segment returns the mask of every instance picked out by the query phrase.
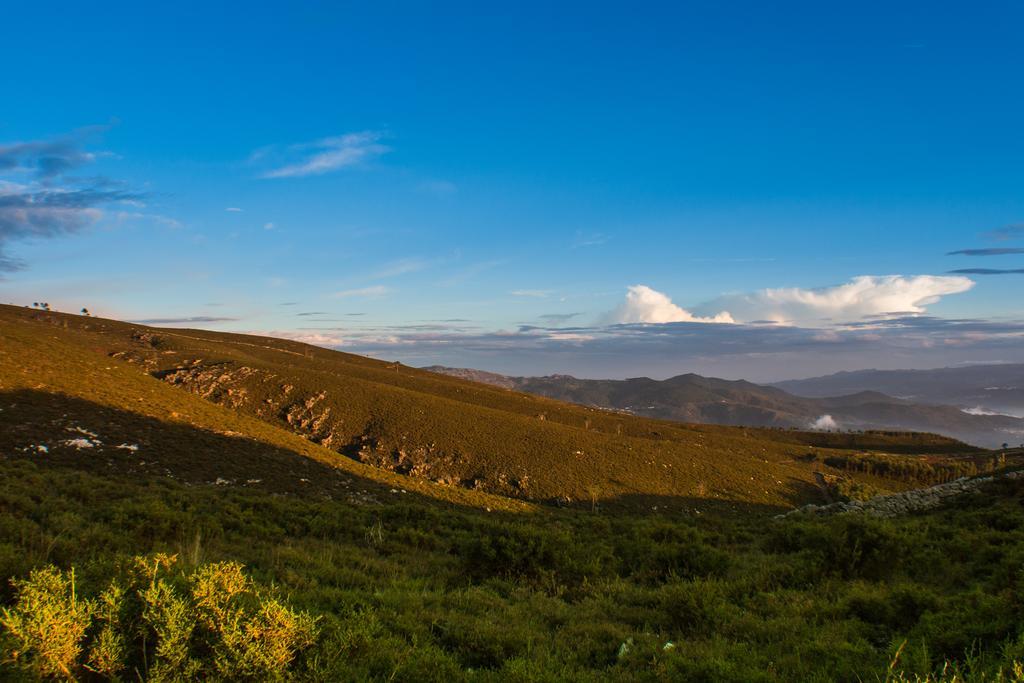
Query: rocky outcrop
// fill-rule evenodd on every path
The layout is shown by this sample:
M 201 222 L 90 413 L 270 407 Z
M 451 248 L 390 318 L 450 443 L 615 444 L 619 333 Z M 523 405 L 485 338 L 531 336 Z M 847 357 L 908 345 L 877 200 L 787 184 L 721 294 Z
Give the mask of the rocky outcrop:
M 247 366 L 232 368 L 222 365 L 204 366 L 197 363 L 191 366 L 179 368 L 156 374 L 160 379 L 173 385 L 181 386 L 207 400 L 234 408 L 242 407 L 250 401 L 249 390 L 243 385 L 247 379 L 262 372 Z
M 195 359 L 152 374 L 163 381 L 186 390 L 214 403 L 254 414 L 261 419 L 278 423 L 302 437 L 369 465 L 400 474 L 429 480 L 446 485 L 463 487 L 516 497 L 528 495 L 531 481 L 525 472 L 516 474 L 500 472 L 487 477 L 475 471 L 461 454 L 444 452 L 433 443 L 419 445 L 405 439 L 399 444 L 381 442 L 381 429 L 372 419 L 365 425 L 347 425 L 332 407 L 332 399 L 326 391 L 306 393 L 266 370 L 228 362 L 213 362 Z
M 965 477 L 946 483 L 926 488 L 907 491 L 889 495 L 878 496 L 865 501 L 838 502 L 826 505 L 806 505 L 777 516 L 776 519 L 797 515 L 824 516 L 838 514 L 860 513 L 880 517 L 893 517 L 913 512 L 935 509 L 955 497 L 978 491 L 997 478 L 1014 479 L 1024 477 L 1024 471 L 1015 471 L 993 476 L 987 476 L 971 478 Z

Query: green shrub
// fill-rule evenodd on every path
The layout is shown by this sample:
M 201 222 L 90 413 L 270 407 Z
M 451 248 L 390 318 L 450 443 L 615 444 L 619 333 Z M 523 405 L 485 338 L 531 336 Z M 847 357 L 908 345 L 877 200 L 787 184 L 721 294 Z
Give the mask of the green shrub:
M 42 677 L 73 678 L 83 653 L 83 641 L 91 622 L 93 607 L 91 601 L 79 599 L 76 594 L 73 571 L 66 574 L 53 567 L 33 570 L 27 580 L 12 580 L 18 600 L 14 607 L 0 611 L 0 622 L 8 633 L 5 646 L 11 659 L 24 668 Z
M 904 562 L 909 543 L 899 537 L 895 526 L 890 522 L 862 515 L 843 515 L 824 520 L 799 521 L 778 525 L 769 536 L 767 547 L 776 552 L 803 554 L 802 561 L 812 563 L 815 573 L 824 573 L 848 579 L 857 578 L 879 579 L 894 573 Z
M 284 677 L 300 653 L 315 644 L 318 630 L 314 617 L 295 611 L 263 592 L 244 575 L 241 564 L 229 562 L 204 565 L 188 576 L 177 570 L 175 556 L 159 554 L 135 559 L 124 577 L 114 579 L 94 601 L 77 598 L 73 571 L 65 573 L 53 566 L 33 571 L 27 581 L 14 580 L 18 600 L 12 608 L 2 610 L 0 621 L 6 630 L 4 648 L 17 666 L 40 677 L 77 678 L 85 671 L 112 679 L 125 669 L 143 672 L 150 681 L 189 680 L 213 676 L 227 680 L 276 680 Z

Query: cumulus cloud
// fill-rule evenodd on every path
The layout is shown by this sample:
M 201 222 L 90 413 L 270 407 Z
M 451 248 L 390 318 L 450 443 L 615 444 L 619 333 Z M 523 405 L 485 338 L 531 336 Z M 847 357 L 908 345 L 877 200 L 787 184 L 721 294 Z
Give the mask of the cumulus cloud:
M 733 323 L 734 321 L 730 313 L 724 311 L 708 317 L 699 317 L 673 303 L 668 296 L 645 285 L 633 285 L 628 288 L 625 302 L 608 316 L 607 322 L 614 324 L 641 323 L 663 323 L 686 322 L 713 323 Z
M 845 284 L 815 289 L 789 288 L 768 288 L 753 293 L 722 297 L 708 304 L 707 308 L 726 308 L 737 321 L 768 321 L 780 324 L 816 324 L 823 320 L 838 323 L 858 321 L 865 318 L 901 314 L 924 314 L 928 306 L 937 303 L 942 297 L 968 291 L 976 284 L 967 277 L 926 275 L 906 276 L 899 275 L 869 276 L 857 276 Z
M 126 190 L 117 183 L 103 178 L 72 178 L 64 174 L 96 160 L 97 155 L 82 149 L 87 135 L 83 133 L 54 140 L 23 142 L 0 146 L 0 272 L 17 270 L 24 264 L 5 253 L 6 244 L 15 240 L 57 237 L 79 231 L 97 222 L 103 215 L 102 206 L 112 203 L 140 204 L 141 195 Z
M 253 160 L 262 163 L 271 162 L 274 167 L 261 174 L 265 178 L 279 178 L 300 177 L 326 174 L 343 168 L 355 166 L 377 157 L 389 151 L 388 147 L 380 143 L 383 136 L 379 131 L 362 131 L 291 146 L 284 148 L 270 147 L 259 151 L 253 155 Z

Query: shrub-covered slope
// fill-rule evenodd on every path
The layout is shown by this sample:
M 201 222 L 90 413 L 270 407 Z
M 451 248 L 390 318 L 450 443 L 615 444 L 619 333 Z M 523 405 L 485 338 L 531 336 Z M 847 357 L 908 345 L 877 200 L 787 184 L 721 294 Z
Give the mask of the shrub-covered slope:
M 455 491 L 487 492 L 534 501 L 580 501 L 649 507 L 672 498 L 682 507 L 703 499 L 785 507 L 815 498 L 813 474 L 826 465 L 825 456 L 842 457 L 851 449 L 873 448 L 922 454 L 981 453 L 946 439 L 892 434 L 879 445 L 877 437 L 835 436 L 796 432 L 677 424 L 591 409 L 447 377 L 399 365 L 277 339 L 191 330 L 158 329 L 106 320 L 1 307 L 4 368 L 0 375 L 3 391 L 25 390 L 81 398 L 166 421 L 201 424 L 223 436 L 271 440 L 335 468 L 352 468 L 357 461 L 376 478 L 383 472 L 411 475 L 413 480 L 439 482 L 449 498 L 466 495 Z M 238 465 L 204 463 L 197 477 L 241 481 Z M 320 480 L 314 476 L 278 477 L 269 473 L 244 476 L 274 482 Z M 897 489 L 911 484 L 901 479 L 873 483 Z M 60 424 L 58 431 L 78 426 L 106 438 L 96 426 Z M 807 459 L 810 445 L 818 445 L 818 461 Z M 23 411 L 38 397 L 21 401 Z M 25 435 L 31 442 L 46 435 Z
M 926 437 L 834 435 L 684 426 L 612 415 L 451 380 L 436 381 L 403 367 L 262 338 L 150 329 L 115 322 L 3 310 L 0 339 L 0 680 L 32 680 L 39 672 L 86 679 L 176 680 L 192 677 L 313 680 L 476 681 L 569 680 L 859 681 L 959 670 L 974 678 L 1010 671 L 1024 656 L 1019 568 L 1024 554 L 1024 516 L 1019 485 L 1004 480 L 943 510 L 888 521 L 851 517 L 772 520 L 779 507 L 748 493 L 770 476 L 790 471 L 789 487 L 774 488 L 778 500 L 817 499 L 813 471 L 846 472 L 892 490 L 945 474 L 942 463 L 983 465 L 988 453 L 953 456 L 955 444 Z M 596 509 L 557 509 L 409 476 L 359 462 L 347 432 L 316 431 L 323 403 L 342 425 L 364 413 L 390 418 L 436 409 L 438 428 L 377 422 L 373 436 L 385 439 L 455 439 L 458 421 L 488 416 L 510 435 L 519 424 L 540 450 L 559 434 L 669 449 L 709 470 L 715 458 L 736 488 L 609 499 Z M 223 383 L 209 385 L 167 380 L 196 367 L 222 368 Z M 245 583 L 227 619 L 212 614 L 209 601 Z M 139 583 L 138 565 L 168 565 Z M 335 378 L 333 386 L 309 395 L 318 377 Z M 744 488 L 730 465 L 754 482 Z M 884 453 L 858 454 L 864 446 Z
M 175 554 L 181 570 L 162 572 L 187 616 L 194 608 L 194 577 L 208 575 L 211 563 L 240 562 L 258 586 L 273 587 L 285 609 L 317 619 L 315 640 L 283 664 L 295 680 L 334 681 L 841 681 L 908 680 L 935 673 L 935 680 L 1011 680 L 1014 662 L 1024 659 L 1024 600 L 1019 574 L 1024 551 L 1024 516 L 1019 489 L 1006 482 L 942 511 L 887 521 L 851 516 L 775 521 L 746 508 L 743 514 L 676 517 L 544 508 L 518 513 L 445 505 L 413 493 L 364 501 L 275 494 L 255 488 L 189 484 L 174 478 L 144 478 L 52 467 L 44 458 L 0 458 L 0 578 L 16 577 L 21 583 L 0 582 L 0 611 L 41 614 L 21 603 L 33 569 L 74 575 L 76 600 L 100 602 L 114 579 L 131 588 L 123 573 L 137 555 Z M 156 629 L 175 615 L 150 609 L 142 622 L 128 622 L 124 679 L 160 680 L 156 674 L 175 674 L 174 660 L 194 671 L 213 671 L 231 622 L 200 623 L 183 641 L 175 629 Z M 31 680 L 39 658 L 8 627 L 0 625 L 0 680 Z M 105 680 L 86 669 L 100 634 L 89 629 L 68 669 L 80 679 Z M 255 621 L 257 639 L 274 615 L 248 611 L 238 628 Z M 51 608 L 66 625 L 76 614 Z M 269 664 L 252 678 L 273 678 Z M 197 448 L 197 459 L 217 454 Z M 234 652 L 250 646 L 235 640 Z

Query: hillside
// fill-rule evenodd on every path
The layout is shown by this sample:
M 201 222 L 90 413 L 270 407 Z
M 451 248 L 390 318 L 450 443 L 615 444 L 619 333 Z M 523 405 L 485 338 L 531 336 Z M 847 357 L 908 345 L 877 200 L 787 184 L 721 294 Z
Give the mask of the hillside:
M 620 380 L 586 380 L 564 375 L 540 377 L 510 377 L 472 370 L 434 366 L 427 370 L 574 403 L 654 418 L 693 423 L 805 429 L 817 423 L 833 429 L 850 430 L 887 430 L 933 432 L 987 448 L 996 448 L 1005 442 L 1016 444 L 1024 440 L 1024 420 L 1010 416 L 968 413 L 955 406 L 899 399 L 876 391 L 860 389 L 817 397 L 797 396 L 777 386 L 763 386 L 744 381 L 732 381 L 686 374 L 660 381 L 647 378 Z
M 50 412 L 64 412 L 67 399 L 77 399 L 173 423 L 184 422 L 224 433 L 260 434 L 262 439 L 318 461 L 394 485 L 387 476 L 408 475 L 411 481 L 434 482 L 430 495 L 463 499 L 472 492 L 543 502 L 618 505 L 643 509 L 668 503 L 685 510 L 699 504 L 789 506 L 815 499 L 814 472 L 822 466 L 806 460 L 807 446 L 817 445 L 822 455 L 842 455 L 879 445 L 852 437 L 833 445 L 821 434 L 680 424 L 592 409 L 446 377 L 400 365 L 276 339 L 192 330 L 158 329 L 106 320 L 4 307 L 0 311 L 5 363 L 0 383 L 18 412 L 51 400 L 58 403 Z M 946 457 L 961 453 L 984 460 L 984 455 L 958 443 L 909 436 L 890 438 L 884 450 Z M 241 481 L 246 464 L 190 462 L 203 481 Z M 44 433 L 24 433 L 11 445 L 21 449 L 44 439 Z M 77 426 L 105 437 L 101 423 L 61 424 L 57 432 Z M 872 481 L 884 488 L 901 489 L 908 481 Z M 265 479 L 283 485 L 276 477 L 251 472 L 245 479 Z M 315 486 L 322 486 L 317 476 L 301 476 Z M 176 456 L 160 452 L 163 461 Z
M 880 520 L 857 517 L 771 519 L 798 502 L 824 502 L 815 472 L 846 483 L 848 492 L 903 490 L 1021 461 L 1021 453 L 995 463 L 993 454 L 929 434 L 852 434 L 689 426 L 588 409 L 280 340 L 185 330 L 169 330 L 5 307 L 0 316 L 0 576 L 0 624 L 0 680 L 89 679 L 271 678 L 282 669 L 294 680 L 491 681 L 577 680 L 908 680 L 940 670 L 989 675 L 1010 671 L 1020 659 L 1017 572 L 1024 534 L 1020 484 L 999 477 L 981 491 L 915 517 Z M 568 476 L 567 490 L 594 481 L 649 490 L 562 508 L 491 494 L 504 484 L 483 474 L 471 486 L 430 481 L 433 459 L 418 461 L 404 475 L 401 455 L 381 445 L 414 452 L 422 438 L 446 466 L 464 461 L 481 473 L 507 466 L 501 458 L 476 458 L 474 442 L 529 463 L 539 489 Z M 246 590 L 261 601 L 233 603 L 245 618 L 242 640 L 217 640 L 225 624 L 203 618 L 202 577 L 229 577 L 233 563 L 245 564 Z M 642 477 L 623 453 L 656 459 L 661 483 Z M 586 459 L 543 451 L 575 444 L 611 453 Z M 284 653 L 281 639 L 305 623 L 306 634 Z M 27 636 L 17 617 L 38 625 Z M 180 617 L 200 609 L 195 625 Z M 529 499 L 530 486 L 509 489 Z M 463 460 L 447 457 L 456 442 Z

